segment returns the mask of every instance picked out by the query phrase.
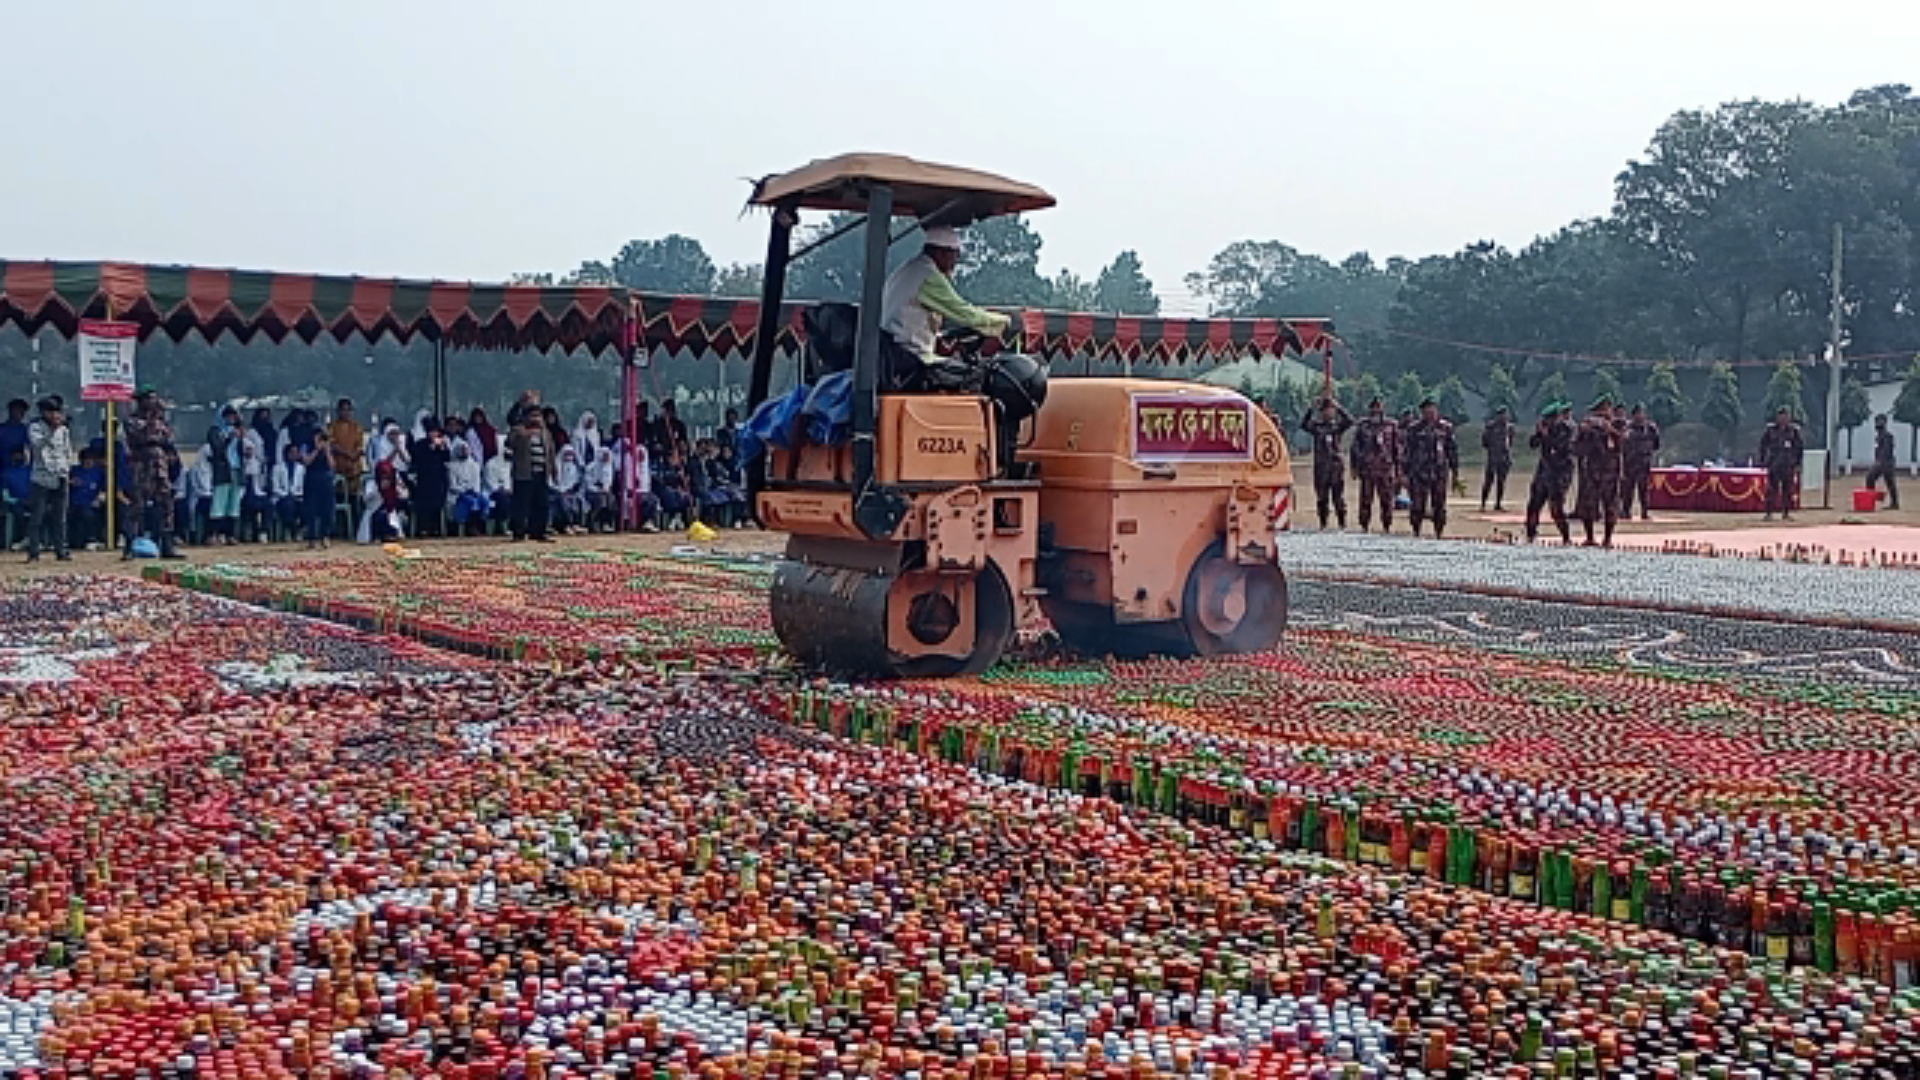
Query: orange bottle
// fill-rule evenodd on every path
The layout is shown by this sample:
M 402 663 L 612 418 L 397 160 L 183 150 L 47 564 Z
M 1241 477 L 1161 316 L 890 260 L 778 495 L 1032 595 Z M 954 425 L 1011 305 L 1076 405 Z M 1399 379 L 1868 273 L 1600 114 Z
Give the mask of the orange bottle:
M 1328 815 L 1326 831 L 1327 854 L 1332 858 L 1343 858 L 1346 851 L 1346 829 L 1345 814 L 1336 811 Z
M 1920 965 L 1920 937 L 1910 916 L 1903 913 L 1895 918 L 1891 930 L 1891 940 L 1887 951 L 1889 976 L 1888 980 L 1896 990 L 1903 990 L 1915 985 Z
M 1844 909 L 1837 913 L 1836 924 L 1836 946 L 1838 969 L 1842 974 L 1855 975 L 1860 973 L 1862 965 L 1858 917 L 1853 911 Z

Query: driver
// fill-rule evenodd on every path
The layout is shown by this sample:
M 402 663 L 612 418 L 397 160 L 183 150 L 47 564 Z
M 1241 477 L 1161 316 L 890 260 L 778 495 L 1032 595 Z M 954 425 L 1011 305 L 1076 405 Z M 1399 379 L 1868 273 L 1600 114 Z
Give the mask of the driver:
M 959 295 L 950 279 L 959 258 L 960 242 L 958 230 L 947 227 L 926 228 L 923 252 L 903 265 L 886 280 L 883 297 L 881 326 L 887 335 L 925 368 L 942 363 L 935 349 L 935 339 L 944 321 L 998 337 L 1010 324 L 1009 317 L 974 306 Z

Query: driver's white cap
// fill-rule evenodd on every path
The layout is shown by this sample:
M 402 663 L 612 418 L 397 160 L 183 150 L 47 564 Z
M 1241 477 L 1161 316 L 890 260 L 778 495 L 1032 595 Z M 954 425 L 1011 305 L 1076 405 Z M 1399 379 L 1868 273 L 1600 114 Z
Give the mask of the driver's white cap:
M 924 242 L 925 246 L 957 250 L 962 248 L 959 231 L 951 227 L 939 226 L 924 230 Z

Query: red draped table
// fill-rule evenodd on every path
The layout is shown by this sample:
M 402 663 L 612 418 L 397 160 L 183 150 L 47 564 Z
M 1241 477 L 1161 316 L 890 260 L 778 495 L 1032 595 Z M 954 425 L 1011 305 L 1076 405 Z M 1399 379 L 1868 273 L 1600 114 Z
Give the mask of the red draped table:
M 1767 475 L 1764 469 L 1740 467 L 1671 467 L 1653 469 L 1650 500 L 1653 510 L 1679 510 L 1710 513 L 1764 513 Z M 1794 508 L 1799 508 L 1799 493 L 1796 485 L 1791 497 Z

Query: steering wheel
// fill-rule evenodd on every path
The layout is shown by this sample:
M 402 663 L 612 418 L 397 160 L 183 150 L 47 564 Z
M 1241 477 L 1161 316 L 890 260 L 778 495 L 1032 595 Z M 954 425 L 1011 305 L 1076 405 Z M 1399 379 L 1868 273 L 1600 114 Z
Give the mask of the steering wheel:
M 988 342 L 987 336 L 979 331 L 969 327 L 957 326 L 940 331 L 937 339 L 944 353 L 955 358 L 971 362 L 977 361 Z
M 1000 336 L 989 335 L 969 327 L 957 326 L 942 330 L 937 336 L 940 351 L 948 355 L 971 362 L 977 362 L 990 346 L 996 347 L 995 351 L 1021 351 L 1024 343 L 1024 332 L 1018 325 L 1014 323 Z

